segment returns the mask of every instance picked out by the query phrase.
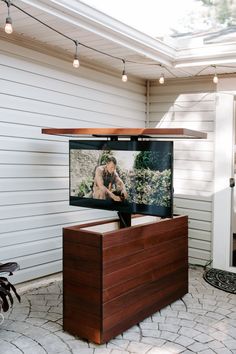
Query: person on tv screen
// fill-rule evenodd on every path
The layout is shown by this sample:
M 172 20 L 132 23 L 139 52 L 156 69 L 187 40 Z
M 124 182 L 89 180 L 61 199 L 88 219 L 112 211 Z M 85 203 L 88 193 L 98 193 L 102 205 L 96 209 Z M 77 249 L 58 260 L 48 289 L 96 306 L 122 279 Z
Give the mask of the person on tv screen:
M 125 186 L 123 182 L 119 176 L 116 170 L 117 162 L 113 156 L 109 156 L 106 161 L 106 165 L 101 165 L 96 168 L 93 186 L 93 198 L 98 199 L 111 199 L 119 202 L 123 201 L 127 198 L 127 194 Z

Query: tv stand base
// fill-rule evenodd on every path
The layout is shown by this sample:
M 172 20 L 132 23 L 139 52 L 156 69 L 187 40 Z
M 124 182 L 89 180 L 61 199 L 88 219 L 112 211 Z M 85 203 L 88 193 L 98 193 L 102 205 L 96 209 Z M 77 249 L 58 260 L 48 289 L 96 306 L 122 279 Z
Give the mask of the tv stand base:
M 94 223 L 64 228 L 63 237 L 63 328 L 70 333 L 89 340 L 99 344 L 106 342 L 184 295 L 188 292 L 188 220 L 186 216 L 176 216 L 171 219 L 165 219 L 120 229 L 117 221 Z

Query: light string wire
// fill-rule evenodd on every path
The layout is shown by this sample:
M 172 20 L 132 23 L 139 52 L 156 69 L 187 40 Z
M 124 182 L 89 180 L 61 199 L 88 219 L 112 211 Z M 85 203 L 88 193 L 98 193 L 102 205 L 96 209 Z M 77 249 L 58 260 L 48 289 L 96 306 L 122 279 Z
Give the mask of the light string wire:
M 127 59 L 117 56 L 111 54 L 95 48 L 85 44 L 65 34 L 36 17 L 23 9 L 19 6 L 15 4 L 10 0 L 0 0 L 3 2 L 7 5 L 8 9 L 8 17 L 9 15 L 9 10 L 10 6 L 14 7 L 18 10 L 31 18 L 61 36 L 73 42 L 76 48 L 76 53 L 77 51 L 78 46 L 81 46 L 88 49 L 113 59 L 121 61 L 122 64 L 127 63 L 135 64 L 140 65 L 154 66 L 159 67 L 162 69 L 164 69 L 171 75 L 175 78 L 179 77 L 171 71 L 170 68 L 159 63 L 152 63 L 136 61 Z M 184 73 L 189 75 L 189 77 L 194 77 L 198 76 L 205 70 L 211 67 L 215 69 L 215 71 L 217 67 L 228 68 L 236 68 L 235 66 L 233 66 L 209 64 L 199 71 L 193 75 L 185 71 L 184 72 Z
M 117 56 L 111 54 L 95 48 L 85 44 L 65 34 L 53 27 L 26 11 L 19 6 L 13 3 L 12 1 L 8 0 L 0 0 L 3 2 L 7 5 L 9 12 L 9 7 L 11 6 L 23 13 L 52 31 L 74 43 L 75 47 L 81 46 L 88 49 L 111 58 L 117 60 L 121 61 L 122 64 L 127 63 L 135 64 L 140 65 L 144 65 L 160 67 L 165 68 L 173 77 L 177 77 L 171 70 L 166 68 L 166 67 L 159 63 L 149 63 L 145 62 L 145 63 L 137 61 L 127 59 Z

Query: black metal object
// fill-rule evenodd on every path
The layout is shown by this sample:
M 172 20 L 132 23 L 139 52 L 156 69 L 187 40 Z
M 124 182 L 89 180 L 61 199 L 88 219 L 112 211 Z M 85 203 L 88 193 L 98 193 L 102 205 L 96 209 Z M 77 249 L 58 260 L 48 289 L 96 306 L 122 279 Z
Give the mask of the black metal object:
M 124 228 L 132 226 L 131 225 L 131 214 L 122 212 L 118 212 L 118 215 L 120 224 L 120 228 Z

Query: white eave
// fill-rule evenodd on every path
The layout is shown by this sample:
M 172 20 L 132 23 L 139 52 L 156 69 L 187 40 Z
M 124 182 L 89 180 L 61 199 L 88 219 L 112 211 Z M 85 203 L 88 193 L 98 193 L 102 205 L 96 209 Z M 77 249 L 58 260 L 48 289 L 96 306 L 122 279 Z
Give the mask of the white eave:
M 194 75 L 205 65 L 209 65 L 209 69 L 203 74 L 211 74 L 211 64 L 235 63 L 236 43 L 203 44 L 199 38 L 197 43 L 190 39 L 185 47 L 179 48 L 177 40 L 165 42 L 147 35 L 77 0 L 14 0 L 14 4 L 32 14 L 40 20 L 45 21 L 54 28 L 68 36 L 88 46 L 98 50 L 129 61 L 127 69 L 130 74 L 138 78 L 151 80 L 159 77 L 163 70 L 161 65 L 165 67 L 165 77 L 184 77 Z M 29 43 L 37 43 L 38 47 L 50 49 L 56 53 L 64 51 L 66 60 L 73 57 L 75 48 L 71 42 L 39 23 L 13 8 L 14 34 L 17 42 L 20 37 Z M 80 54 L 82 61 L 111 70 L 118 74 L 122 68 L 122 62 L 84 47 L 80 47 Z M 234 72 L 234 68 L 225 69 L 221 66 L 218 73 Z M 0 0 L 0 10 L 1 14 L 6 8 L 6 4 Z

